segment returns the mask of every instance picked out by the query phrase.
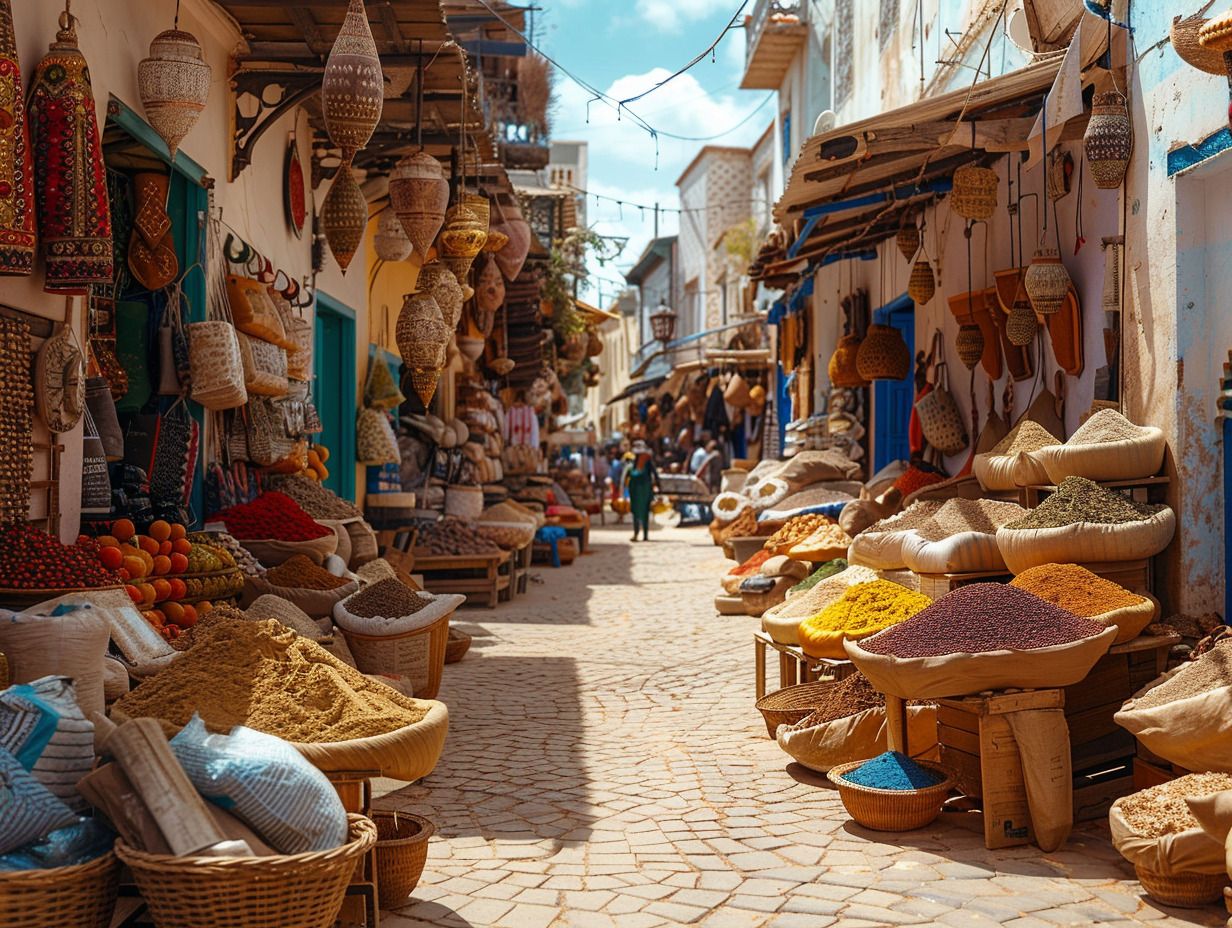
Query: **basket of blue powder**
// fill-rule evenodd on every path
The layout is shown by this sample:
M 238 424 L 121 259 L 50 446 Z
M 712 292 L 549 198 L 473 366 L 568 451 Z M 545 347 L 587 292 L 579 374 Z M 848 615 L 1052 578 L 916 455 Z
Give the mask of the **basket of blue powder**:
M 899 752 L 890 751 L 870 760 L 855 762 L 834 766 L 826 776 L 837 788 L 846 810 L 857 823 L 872 830 L 898 832 L 913 830 L 926 826 L 938 816 L 948 793 L 956 780 L 955 775 L 942 765 L 926 761 L 915 761 Z

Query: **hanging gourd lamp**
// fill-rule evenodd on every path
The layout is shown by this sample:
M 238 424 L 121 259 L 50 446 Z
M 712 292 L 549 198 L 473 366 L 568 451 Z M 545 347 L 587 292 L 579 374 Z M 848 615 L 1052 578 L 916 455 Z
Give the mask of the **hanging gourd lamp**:
M 415 287 L 421 295 L 430 296 L 435 299 L 445 322 L 451 330 L 455 329 L 460 321 L 465 300 L 464 292 L 455 275 L 445 266 L 437 261 L 421 267 Z
M 412 385 L 426 408 L 434 395 L 445 363 L 447 348 L 452 332 L 443 319 L 439 306 L 432 297 L 407 294 L 396 325 L 396 339 L 402 359 L 411 370 Z
M 1202 47 L 1222 54 L 1230 87 L 1232 87 L 1232 9 L 1209 20 L 1200 29 L 1198 35 L 1199 42 Z M 1232 126 L 1232 104 L 1228 111 L 1229 122 Z
M 950 196 L 951 207 L 956 214 L 965 219 L 976 221 L 986 220 L 992 217 L 996 210 L 999 179 L 994 170 L 974 165 L 966 165 L 955 170 L 952 179 L 953 184 Z
M 486 241 L 486 226 L 475 212 L 462 202 L 447 211 L 445 221 L 437 240 L 437 248 L 441 260 L 456 276 L 460 284 L 465 284 L 467 272 Z
M 860 376 L 857 366 L 857 358 L 862 339 L 856 334 L 848 334 L 841 337 L 828 365 L 828 375 L 833 387 L 868 387 L 869 381 Z
M 1094 96 L 1092 112 L 1083 140 L 1084 151 L 1091 174 L 1097 186 L 1102 189 L 1118 189 L 1125 177 L 1132 152 L 1132 128 L 1125 97 L 1118 91 L 1114 90 Z
M 386 209 L 381 215 L 377 231 L 374 237 L 374 251 L 382 261 L 394 263 L 404 261 L 412 254 L 413 247 L 402 226 L 400 221 L 392 209 Z
M 344 164 L 339 169 L 322 206 L 321 215 L 321 226 L 331 251 L 344 275 L 363 238 L 368 219 L 367 203 L 349 164 Z
M 422 151 L 401 159 L 390 174 L 389 189 L 391 206 L 401 223 L 416 253 L 425 260 L 445 220 L 449 196 L 449 185 L 440 162 Z
M 520 206 L 515 203 L 508 207 L 502 207 L 500 211 L 504 221 L 498 225 L 498 231 L 507 236 L 508 240 L 506 245 L 494 253 L 498 265 L 505 278 L 510 281 L 515 280 L 522 269 L 529 253 L 532 234 L 529 224 L 523 218 Z
M 1034 339 L 1038 331 L 1038 320 L 1027 296 L 1024 287 L 1020 286 L 1006 321 L 1006 336 L 1012 345 L 1021 347 L 1030 344 Z
M 346 14 L 327 60 L 322 79 L 322 112 L 327 133 L 334 145 L 342 149 L 343 164 L 350 164 L 356 152 L 364 147 L 371 137 L 381 117 L 384 95 L 384 80 L 376 45 L 368 22 L 364 0 L 350 0 Z
M 921 242 L 921 234 L 919 228 L 913 224 L 901 226 L 896 236 L 896 244 L 900 252 L 907 261 L 911 261 L 919 250 Z
M 985 346 L 985 340 L 979 325 L 971 323 L 961 324 L 956 337 L 956 348 L 959 358 L 968 370 L 973 370 L 982 358 Z
M 909 279 L 908 288 L 908 293 L 915 302 L 922 305 L 928 303 L 936 293 L 936 285 L 933 270 L 928 259 L 924 257 L 916 261 Z
M 187 32 L 174 29 L 159 33 L 150 44 L 150 56 L 138 64 L 138 88 L 147 120 L 150 125 L 167 144 L 173 163 L 180 143 L 193 127 L 208 100 L 212 73 L 209 65 L 204 61 L 202 48 L 194 36 Z
M 1056 249 L 1047 249 L 1041 248 L 1036 251 L 1031 263 L 1024 274 L 1023 285 L 1033 310 L 1040 315 L 1052 315 L 1060 310 L 1071 284 L 1071 279 Z

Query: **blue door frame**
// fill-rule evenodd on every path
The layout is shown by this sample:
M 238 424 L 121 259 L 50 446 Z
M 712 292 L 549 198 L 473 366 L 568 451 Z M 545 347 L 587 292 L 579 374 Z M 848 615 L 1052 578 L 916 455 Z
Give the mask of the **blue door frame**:
M 902 381 L 876 381 L 874 388 L 875 427 L 874 432 L 874 473 L 895 460 L 910 459 L 909 426 L 914 399 L 914 302 L 905 294 L 873 312 L 873 321 L 878 324 L 889 325 L 899 329 L 912 354 L 912 367 Z
M 356 345 L 356 311 L 321 291 L 316 294 L 316 311 L 314 349 L 314 398 L 324 429 L 316 439 L 330 450 L 330 475 L 323 483 L 344 499 L 355 501 L 356 420 L 357 400 Z

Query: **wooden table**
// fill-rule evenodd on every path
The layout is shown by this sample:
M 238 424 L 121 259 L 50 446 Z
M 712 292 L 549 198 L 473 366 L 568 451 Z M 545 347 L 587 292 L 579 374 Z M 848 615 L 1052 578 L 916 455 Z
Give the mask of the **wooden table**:
M 765 631 L 754 631 L 755 655 L 755 698 L 759 699 L 766 694 L 766 679 L 765 660 L 768 647 L 779 653 L 780 688 L 825 679 L 841 680 L 855 672 L 855 667 L 851 662 L 821 658 L 813 658 L 804 654 L 800 647 L 787 645 L 774 641 Z
M 500 552 L 484 555 L 444 555 L 416 557 L 414 566 L 416 572 L 423 575 L 425 588 L 431 593 L 460 593 L 466 595 L 468 599 L 485 600 L 489 608 L 495 608 L 503 591 L 511 584 L 509 575 L 500 571 L 500 566 L 512 556 L 507 552 Z

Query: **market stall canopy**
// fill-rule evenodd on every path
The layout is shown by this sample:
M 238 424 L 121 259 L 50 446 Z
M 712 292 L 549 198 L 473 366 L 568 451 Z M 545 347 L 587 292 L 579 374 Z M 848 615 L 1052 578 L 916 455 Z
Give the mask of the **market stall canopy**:
M 604 405 L 609 406 L 613 404 L 653 390 L 661 385 L 667 380 L 667 376 L 663 375 L 636 382 L 631 384 L 615 396 L 608 400 Z
M 575 306 L 587 323 L 596 325 L 600 325 L 605 322 L 610 321 L 618 321 L 621 317 L 618 313 L 614 313 L 603 310 L 580 300 L 575 300 Z

